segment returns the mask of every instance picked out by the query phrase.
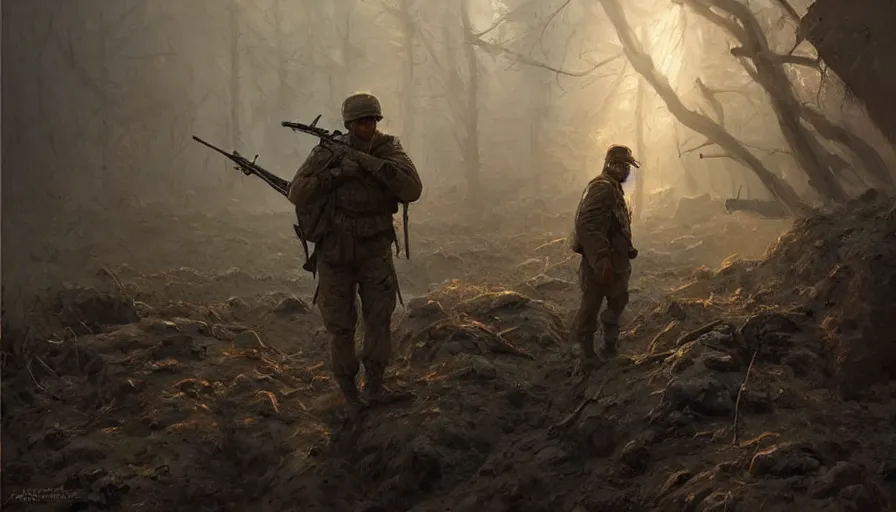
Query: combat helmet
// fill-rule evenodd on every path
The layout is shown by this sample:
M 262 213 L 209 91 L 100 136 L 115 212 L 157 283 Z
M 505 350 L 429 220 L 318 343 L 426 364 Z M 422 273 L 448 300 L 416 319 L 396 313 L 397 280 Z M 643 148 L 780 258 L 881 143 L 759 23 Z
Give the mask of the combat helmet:
M 613 145 L 608 148 L 605 159 L 606 164 L 617 163 L 626 163 L 630 164 L 636 168 L 640 168 L 640 164 L 633 156 L 632 150 L 628 147 L 623 145 Z
M 356 120 L 371 117 L 379 121 L 383 119 L 381 107 L 379 100 L 372 94 L 359 92 L 349 96 L 344 100 L 341 108 L 343 120 L 346 124 Z

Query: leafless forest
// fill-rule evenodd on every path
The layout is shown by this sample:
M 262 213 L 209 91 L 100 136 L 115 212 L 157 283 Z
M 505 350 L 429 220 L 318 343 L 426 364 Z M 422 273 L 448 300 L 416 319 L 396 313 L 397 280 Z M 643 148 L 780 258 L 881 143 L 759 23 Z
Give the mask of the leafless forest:
M 896 354 L 892 341 L 896 244 L 896 152 L 876 106 L 856 94 L 818 52 L 801 24 L 812 0 L 5 0 L 2 5 L 3 485 L 8 489 L 65 487 L 94 509 L 161 510 L 290 510 L 444 510 L 596 511 L 887 510 L 896 475 L 891 424 Z M 283 197 L 191 139 L 192 134 L 248 157 L 288 180 L 317 140 L 281 127 L 284 120 L 342 129 L 339 104 L 354 91 L 372 91 L 384 105 L 383 131 L 398 136 L 420 171 L 425 195 L 411 207 L 411 259 L 396 262 L 408 307 L 396 311 L 394 379 L 416 389 L 419 399 L 408 408 L 376 413 L 363 433 L 341 434 L 333 420 L 336 391 L 327 374 L 326 337 L 310 299 L 314 289 L 291 229 L 292 207 Z M 583 186 L 599 172 L 609 144 L 628 144 L 642 164 L 626 185 L 639 248 L 620 361 L 590 383 L 574 383 L 567 323 L 577 304 L 576 261 L 565 242 Z

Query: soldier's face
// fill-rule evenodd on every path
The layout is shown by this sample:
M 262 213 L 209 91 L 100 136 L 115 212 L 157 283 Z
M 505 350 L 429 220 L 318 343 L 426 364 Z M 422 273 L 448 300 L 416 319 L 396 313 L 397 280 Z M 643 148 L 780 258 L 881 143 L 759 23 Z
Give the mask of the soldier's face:
M 348 128 L 351 134 L 358 139 L 364 142 L 370 142 L 373 138 L 376 132 L 377 122 L 376 118 L 369 117 L 371 118 L 364 118 L 353 121 L 350 123 Z
M 629 163 L 615 162 L 608 165 L 608 170 L 615 179 L 621 183 L 625 183 L 631 172 L 631 166 Z

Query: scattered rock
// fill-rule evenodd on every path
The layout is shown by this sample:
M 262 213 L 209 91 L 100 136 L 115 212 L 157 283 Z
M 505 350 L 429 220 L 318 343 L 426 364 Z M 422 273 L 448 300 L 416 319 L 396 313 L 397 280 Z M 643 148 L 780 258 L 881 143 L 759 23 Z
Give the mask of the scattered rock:
M 206 358 L 207 352 L 207 347 L 197 344 L 193 336 L 186 334 L 178 334 L 167 337 L 150 349 L 150 353 L 155 360 L 165 360 L 171 358 L 180 360 L 189 359 L 194 359 L 198 360 Z
M 274 307 L 273 312 L 280 315 L 290 316 L 291 315 L 301 315 L 309 313 L 311 310 L 310 306 L 304 301 L 296 297 L 285 297 Z
M 627 443 L 623 448 L 619 457 L 620 461 L 625 465 L 632 475 L 640 475 L 646 470 L 650 459 L 650 453 L 643 439 L 635 439 Z
M 214 324 L 211 328 L 211 333 L 213 337 L 219 340 L 224 341 L 232 341 L 236 338 L 236 334 L 223 325 L 218 324 Z
M 765 360 L 776 363 L 781 362 L 782 358 L 789 354 L 792 347 L 792 336 L 800 330 L 794 321 L 779 313 L 760 313 L 749 318 L 740 329 L 740 336 L 743 341 L 745 350 L 749 355 L 758 350 L 758 356 Z
M 787 477 L 797 475 L 804 475 L 815 472 L 820 468 L 821 464 L 815 451 L 811 446 L 805 443 L 783 443 L 759 452 L 752 459 L 749 470 L 751 475 L 755 477 Z
M 587 457 L 602 458 L 609 457 L 616 448 L 617 444 L 615 437 L 615 425 L 602 413 L 592 414 L 584 416 L 575 425 L 572 430 L 572 436 L 577 442 L 583 454 Z
M 863 483 L 866 477 L 864 468 L 854 463 L 846 461 L 842 461 L 837 463 L 828 471 L 814 480 L 810 485 L 808 495 L 813 498 L 820 499 L 834 496 L 846 487 Z
M 134 301 L 125 296 L 102 293 L 93 288 L 86 288 L 71 286 L 67 286 L 56 295 L 54 310 L 64 325 L 73 329 L 78 332 L 84 332 L 85 327 L 90 330 L 96 330 L 106 325 L 121 325 L 139 321 L 139 316 Z
M 225 302 L 228 307 L 235 311 L 239 312 L 243 312 L 249 310 L 250 308 L 249 304 L 246 301 L 239 297 L 230 297 Z

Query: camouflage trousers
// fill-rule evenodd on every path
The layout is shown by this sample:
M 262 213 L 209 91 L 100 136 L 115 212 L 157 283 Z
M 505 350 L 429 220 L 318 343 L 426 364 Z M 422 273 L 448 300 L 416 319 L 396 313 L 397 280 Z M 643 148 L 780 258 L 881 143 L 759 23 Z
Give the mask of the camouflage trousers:
M 583 357 L 595 357 L 594 338 L 597 328 L 598 316 L 600 319 L 604 334 L 604 340 L 614 346 L 618 339 L 619 327 L 621 316 L 629 301 L 629 293 L 628 289 L 631 272 L 631 267 L 616 272 L 614 279 L 609 283 L 605 284 L 599 283 L 592 268 L 583 255 L 579 271 L 579 281 L 582 294 L 580 306 L 574 318 L 572 331 L 576 341 L 581 347 Z M 601 307 L 605 298 L 607 306 L 601 314 Z
M 364 328 L 361 357 L 369 383 L 371 378 L 381 380 L 392 353 L 391 326 L 391 317 L 396 306 L 397 294 L 397 281 L 391 252 L 387 249 L 383 254 L 347 264 L 336 264 L 322 260 L 319 265 L 318 303 L 326 329 L 331 336 L 331 362 L 334 375 L 341 385 L 353 381 L 359 370 L 359 362 L 355 348 L 355 335 L 358 316 L 356 296 L 360 296 L 362 321 Z

